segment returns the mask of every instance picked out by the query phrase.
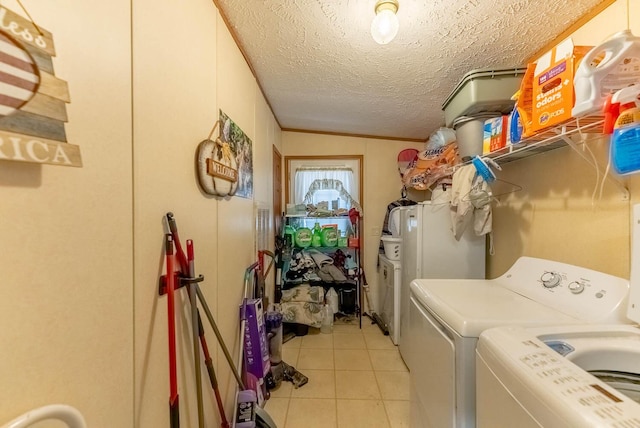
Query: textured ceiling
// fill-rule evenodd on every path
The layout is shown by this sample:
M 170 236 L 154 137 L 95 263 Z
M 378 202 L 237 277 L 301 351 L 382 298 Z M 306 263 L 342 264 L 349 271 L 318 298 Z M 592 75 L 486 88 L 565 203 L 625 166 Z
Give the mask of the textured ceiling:
M 248 59 L 281 127 L 287 129 L 426 140 L 433 131 L 445 123 L 441 105 L 466 72 L 476 69 L 501 69 L 522 66 L 526 60 L 603 0 L 401 0 L 398 14 L 400 29 L 396 38 L 387 45 L 377 45 L 370 35 L 370 25 L 374 15 L 374 0 L 215 0 Z

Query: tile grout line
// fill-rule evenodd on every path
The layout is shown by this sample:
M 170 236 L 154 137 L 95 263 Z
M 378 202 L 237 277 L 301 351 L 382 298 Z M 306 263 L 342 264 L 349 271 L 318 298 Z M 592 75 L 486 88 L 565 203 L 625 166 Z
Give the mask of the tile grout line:
M 289 397 L 287 400 L 287 404 L 285 409 L 284 414 L 283 428 L 286 428 L 287 426 L 287 419 L 291 402 L 291 394 L 290 392 Z
M 337 376 L 336 365 L 335 344 L 334 337 L 335 329 L 333 329 L 331 334 L 332 338 L 332 343 L 333 365 L 334 392 L 335 424 L 336 427 L 339 428 L 338 406 L 337 387 Z
M 335 421 L 336 427 L 340 427 L 340 422 L 338 412 L 338 400 L 349 401 L 370 401 L 375 402 L 379 399 L 351 398 L 339 399 L 337 389 L 338 384 L 337 373 L 338 372 L 336 363 L 337 357 L 337 351 L 342 349 L 336 348 L 335 337 L 335 329 L 330 336 L 331 340 L 330 346 L 332 351 L 333 364 L 331 370 L 326 371 L 333 371 L 333 375 L 334 386 L 333 390 L 334 394 L 333 400 L 335 408 Z M 358 329 L 358 333 L 364 344 L 364 348 L 374 376 L 374 382 L 380 397 L 380 401 L 389 427 L 392 426 L 389 414 L 385 405 L 385 401 L 382 392 L 373 363 L 371 351 L 377 349 L 369 349 L 366 338 L 365 329 Z M 293 404 L 292 402 L 294 398 L 292 389 L 289 393 L 289 398 L 287 399 L 284 418 L 284 428 L 293 428 L 286 425 L 289 418 L 289 412 L 292 408 Z M 298 359 L 297 363 L 300 363 L 300 355 L 304 349 L 323 349 L 323 347 L 316 348 L 312 346 L 308 348 L 303 347 L 304 337 L 303 337 L 299 347 L 297 347 L 298 353 Z M 301 399 L 304 398 L 314 400 L 320 398 L 308 397 L 297 397 Z M 314 369 L 313 370 L 323 371 L 326 369 Z M 407 401 L 405 400 L 392 400 L 395 401 Z M 344 350 L 350 350 L 350 347 Z M 367 331 L 371 334 L 373 332 Z
M 385 404 L 385 401 L 382 390 L 380 386 L 380 382 L 378 381 L 378 377 L 374 366 L 370 351 L 372 350 L 367 347 L 367 354 L 369 358 L 373 371 L 374 375 L 374 379 L 378 388 L 378 390 L 380 394 L 383 411 L 384 411 L 388 426 L 392 428 L 392 425 L 391 420 L 387 411 L 387 408 Z

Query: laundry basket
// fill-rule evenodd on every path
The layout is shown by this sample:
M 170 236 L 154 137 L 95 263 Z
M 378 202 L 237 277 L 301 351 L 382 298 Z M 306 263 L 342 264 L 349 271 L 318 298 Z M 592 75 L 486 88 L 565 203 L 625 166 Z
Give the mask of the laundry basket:
M 0 428 L 27 428 L 41 421 L 52 419 L 56 419 L 65 423 L 70 428 L 87 428 L 85 420 L 78 410 L 70 406 L 61 404 L 48 405 L 29 411 L 4 425 L 0 426 Z
M 390 236 L 382 236 L 381 241 L 382 239 L 385 255 L 389 260 L 399 260 L 400 258 L 401 238 Z

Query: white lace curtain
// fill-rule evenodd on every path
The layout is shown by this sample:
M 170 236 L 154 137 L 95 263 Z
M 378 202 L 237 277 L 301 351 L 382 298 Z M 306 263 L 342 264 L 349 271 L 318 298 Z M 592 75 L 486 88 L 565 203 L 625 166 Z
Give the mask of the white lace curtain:
M 345 167 L 333 167 L 323 166 L 321 167 L 301 167 L 296 169 L 294 183 L 295 183 L 294 198 L 296 204 L 305 203 L 305 197 L 313 185 L 317 186 L 317 182 L 327 179 L 335 183 L 339 182 L 341 186 L 349 195 L 355 201 L 359 201 L 358 189 L 356 189 L 353 172 L 351 168 Z M 339 197 L 339 193 L 336 189 L 336 193 Z

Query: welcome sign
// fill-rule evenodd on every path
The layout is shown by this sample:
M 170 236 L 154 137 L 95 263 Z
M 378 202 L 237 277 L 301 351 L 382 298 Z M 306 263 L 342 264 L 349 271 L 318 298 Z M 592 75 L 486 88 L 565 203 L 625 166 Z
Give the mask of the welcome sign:
M 0 6 L 0 160 L 6 160 L 78 167 L 82 166 L 79 147 L 67 142 L 64 125 L 67 121 L 66 104 L 70 102 L 67 82 L 55 77 L 52 58 L 55 54 L 52 34 L 4 7 Z

